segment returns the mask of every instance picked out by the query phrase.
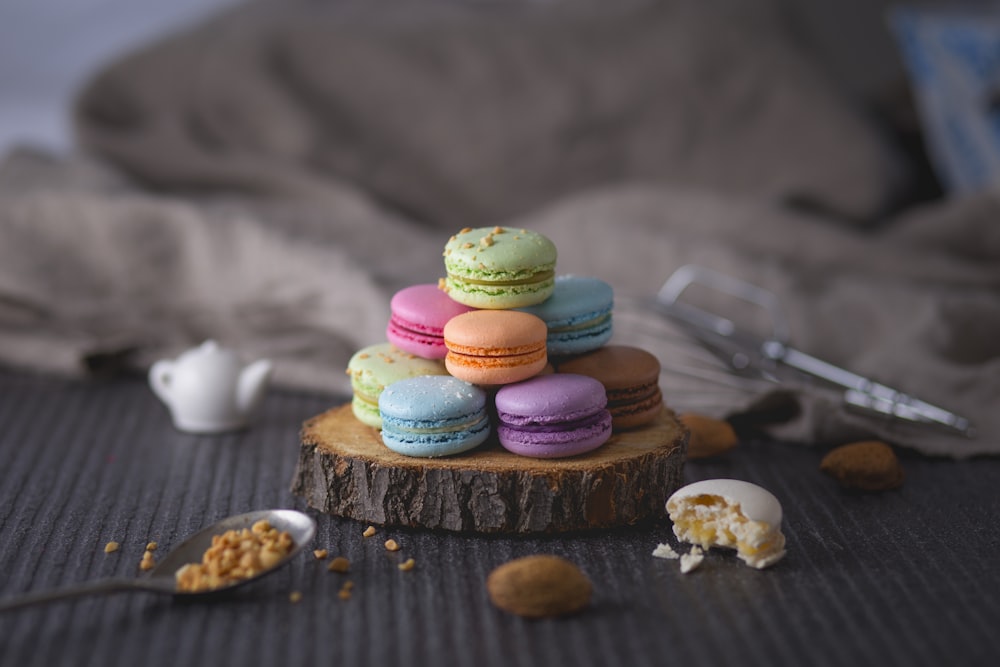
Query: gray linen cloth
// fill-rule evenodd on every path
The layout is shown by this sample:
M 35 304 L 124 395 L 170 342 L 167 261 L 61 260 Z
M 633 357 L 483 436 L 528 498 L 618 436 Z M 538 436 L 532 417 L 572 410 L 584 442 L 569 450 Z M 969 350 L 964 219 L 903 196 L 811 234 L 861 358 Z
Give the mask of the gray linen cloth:
M 789 32 L 778 2 L 672 0 L 580 1 L 557 3 L 263 1 L 254 2 L 112 64 L 83 90 L 77 105 L 78 134 L 82 145 L 119 164 L 148 184 L 161 188 L 224 189 L 334 202 L 347 181 L 412 218 L 446 227 L 491 225 L 573 193 L 610 184 L 640 183 L 694 186 L 777 199 L 795 199 L 861 223 L 874 221 L 901 194 L 908 168 L 875 122 L 831 84 Z
M 55 160 L 25 151 L 0 164 L 0 362 L 27 368 L 80 375 L 122 368 L 139 370 L 212 337 L 250 357 L 272 357 L 278 386 L 347 395 L 346 362 L 357 348 L 383 340 L 391 293 L 407 284 L 436 281 L 443 273 L 440 251 L 454 229 L 478 224 L 528 226 L 552 237 L 560 250 L 558 272 L 601 276 L 616 289 L 615 342 L 642 345 L 661 358 L 665 397 L 671 407 L 750 419 L 777 436 L 822 445 L 875 435 L 930 454 L 959 457 L 1000 451 L 1000 233 L 997 192 L 885 214 L 906 184 L 907 163 L 851 99 L 829 84 L 786 31 L 776 3 L 629 0 L 620 4 L 263 2 L 248 4 L 113 63 L 82 90 L 75 114 L 82 146 L 101 157 Z M 703 265 L 774 291 L 791 317 L 793 345 L 971 418 L 981 434 L 973 441 L 858 418 L 844 411 L 835 391 L 736 378 L 647 306 L 673 270 L 689 262 Z
M 601 276 L 616 289 L 614 341 L 651 349 L 663 363 L 662 385 L 669 406 L 719 415 L 764 413 L 765 395 L 790 395 L 798 413 L 769 426 L 771 434 L 808 443 L 830 444 L 874 435 L 926 453 L 957 457 L 1000 452 L 1000 297 L 1000 231 L 996 224 L 1000 192 L 913 210 L 874 234 L 840 226 L 765 202 L 690 190 L 622 187 L 587 193 L 510 222 L 548 234 L 559 247 L 558 272 Z M 214 198 L 208 201 L 149 194 L 95 165 L 17 153 L 0 170 L 0 361 L 25 368 L 81 375 L 115 362 L 138 370 L 212 337 L 252 358 L 265 355 L 276 362 L 275 385 L 345 396 L 350 389 L 344 371 L 349 356 L 362 346 L 383 340 L 391 292 L 406 284 L 434 281 L 444 273 L 440 254 L 449 233 L 400 219 L 358 196 L 343 196 L 340 207 Z M 736 380 L 647 306 L 671 271 L 692 261 L 771 289 L 781 298 L 792 321 L 793 342 L 807 352 L 873 377 L 974 419 L 981 435 L 971 440 L 856 418 L 842 410 L 836 395 L 822 389 Z

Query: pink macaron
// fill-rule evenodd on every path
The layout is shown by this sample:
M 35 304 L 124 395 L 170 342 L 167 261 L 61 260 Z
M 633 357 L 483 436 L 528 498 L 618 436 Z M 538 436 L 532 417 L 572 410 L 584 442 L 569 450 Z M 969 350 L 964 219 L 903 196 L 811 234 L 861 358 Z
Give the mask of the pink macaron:
M 453 300 L 435 284 L 419 284 L 402 289 L 393 296 L 390 303 L 391 315 L 386 332 L 388 341 L 401 350 L 428 359 L 445 359 L 447 352 L 443 337 L 443 330 L 446 323 L 455 316 L 468 312 L 474 309 Z

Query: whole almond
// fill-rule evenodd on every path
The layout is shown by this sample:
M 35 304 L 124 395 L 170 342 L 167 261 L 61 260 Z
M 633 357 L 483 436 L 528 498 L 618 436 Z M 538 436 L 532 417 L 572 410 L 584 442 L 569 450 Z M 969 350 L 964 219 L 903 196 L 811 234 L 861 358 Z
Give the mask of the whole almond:
M 487 588 L 491 601 L 499 608 L 520 616 L 534 618 L 565 615 L 580 611 L 589 603 L 592 591 L 591 582 L 575 564 L 563 558 L 552 555 L 534 555 L 507 562 L 491 572 L 487 579 Z
M 830 475 L 845 487 L 869 491 L 882 491 L 899 487 L 903 483 L 904 473 L 900 463 L 892 447 L 881 441 L 861 441 L 840 446 L 829 451 L 821 460 L 820 469 Z
M 687 413 L 679 415 L 678 419 L 689 429 L 690 433 L 687 454 L 688 459 L 704 458 L 725 453 L 734 448 L 738 443 L 738 438 L 732 426 L 726 421 L 694 413 Z

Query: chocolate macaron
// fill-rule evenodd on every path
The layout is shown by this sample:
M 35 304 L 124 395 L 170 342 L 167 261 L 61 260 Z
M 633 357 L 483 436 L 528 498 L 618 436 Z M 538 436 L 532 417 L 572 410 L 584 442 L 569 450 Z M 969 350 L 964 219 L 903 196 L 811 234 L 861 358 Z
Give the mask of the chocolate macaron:
M 655 419 L 662 409 L 663 399 L 659 386 L 660 364 L 657 358 L 649 352 L 635 347 L 620 345 L 607 345 L 595 351 L 569 359 L 557 364 L 556 368 L 559 373 L 572 373 L 589 376 L 600 381 L 606 389 L 608 400 L 608 409 L 612 416 L 614 430 L 622 430 L 644 425 Z

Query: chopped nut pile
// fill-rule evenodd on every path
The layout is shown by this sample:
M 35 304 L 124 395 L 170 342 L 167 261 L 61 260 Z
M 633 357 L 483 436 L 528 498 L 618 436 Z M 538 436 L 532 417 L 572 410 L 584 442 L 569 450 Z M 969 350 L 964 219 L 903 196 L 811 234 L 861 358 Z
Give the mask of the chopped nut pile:
M 290 534 L 272 527 L 266 520 L 256 522 L 250 529 L 232 530 L 212 537 L 212 546 L 204 552 L 201 563 L 189 563 L 176 572 L 177 590 L 189 592 L 205 591 L 225 586 L 250 577 L 277 565 L 290 553 L 294 545 Z

